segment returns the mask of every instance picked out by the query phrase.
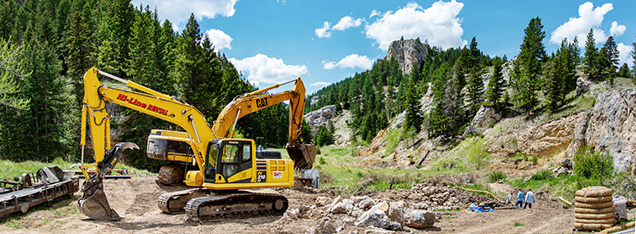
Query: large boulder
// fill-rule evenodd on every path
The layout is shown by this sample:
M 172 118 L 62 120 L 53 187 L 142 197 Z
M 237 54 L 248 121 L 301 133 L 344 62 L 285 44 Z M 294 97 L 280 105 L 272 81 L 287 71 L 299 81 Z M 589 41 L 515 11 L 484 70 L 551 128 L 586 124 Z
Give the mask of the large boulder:
M 466 128 L 465 135 L 468 135 L 472 133 L 484 133 L 486 129 L 490 128 L 493 125 L 498 122 L 502 118 L 500 114 L 496 112 L 493 107 L 488 107 L 482 106 L 473 118 L 470 125 Z
M 373 207 L 373 208 L 366 212 L 361 215 L 357 220 L 355 224 L 355 226 L 360 227 L 366 227 L 373 226 L 381 228 L 387 228 L 390 223 L 389 219 L 385 212 L 381 210 L 376 207 Z
M 420 228 L 424 228 L 433 226 L 436 220 L 435 213 L 429 211 L 421 210 L 409 210 L 404 216 L 406 221 L 405 224 L 409 227 Z

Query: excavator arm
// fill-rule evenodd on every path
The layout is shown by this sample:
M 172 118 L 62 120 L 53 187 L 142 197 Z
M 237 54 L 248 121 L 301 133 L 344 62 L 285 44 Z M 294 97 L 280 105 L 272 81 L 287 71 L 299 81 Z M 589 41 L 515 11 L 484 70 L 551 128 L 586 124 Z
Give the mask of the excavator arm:
M 222 138 L 232 138 L 237 120 L 244 116 L 282 102 L 289 101 L 289 123 L 288 142 L 286 148 L 291 158 L 294 162 L 297 170 L 307 169 L 311 167 L 315 159 L 317 150 L 315 146 L 311 144 L 303 144 L 301 138 L 301 131 L 305 102 L 305 89 L 302 79 L 299 78 L 280 84 L 273 85 L 263 89 L 237 96 L 234 100 L 225 107 L 214 122 L 212 131 Z M 290 90 L 272 94 L 264 94 L 268 91 L 292 82 L 294 82 L 293 88 Z
M 80 210 L 88 216 L 94 219 L 106 219 L 117 220 L 121 218 L 115 211 L 110 208 L 103 191 L 102 182 L 105 172 L 113 168 L 119 160 L 121 153 L 128 148 L 140 149 L 133 143 L 120 143 L 111 149 L 110 136 L 110 117 L 106 109 L 106 102 L 111 102 L 164 120 L 175 124 L 183 128 L 188 134 L 191 139 L 196 162 L 202 170 L 204 152 L 200 151 L 206 148 L 209 141 L 216 138 L 210 129 L 203 115 L 195 108 L 174 98 L 130 81 L 119 78 L 92 67 L 84 74 L 84 87 L 85 91 L 82 110 L 81 144 L 82 150 L 82 159 L 80 167 L 86 180 L 82 188 L 84 195 L 79 201 Z M 94 153 L 94 163 L 84 165 L 84 147 L 86 143 L 86 120 L 90 128 L 90 132 Z M 137 92 L 105 86 L 98 79 L 98 74 L 109 77 L 141 92 Z M 86 169 L 95 167 L 96 174 L 89 176 Z

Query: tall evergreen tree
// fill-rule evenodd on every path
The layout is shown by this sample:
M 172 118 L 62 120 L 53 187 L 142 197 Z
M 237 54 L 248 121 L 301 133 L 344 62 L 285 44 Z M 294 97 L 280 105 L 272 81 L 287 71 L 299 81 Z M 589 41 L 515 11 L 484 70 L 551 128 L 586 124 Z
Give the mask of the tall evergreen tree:
M 471 69 L 470 77 L 468 81 L 467 88 L 467 100 L 469 112 L 469 116 L 474 116 L 477 112 L 481 106 L 483 99 L 484 86 L 481 77 L 481 69 L 476 66 Z
M 524 31 L 525 35 L 522 43 L 520 47 L 521 51 L 519 55 L 519 61 L 522 73 L 518 81 L 519 83 L 516 97 L 519 108 L 524 109 L 528 113 L 537 106 L 538 100 L 536 92 L 539 82 L 538 77 L 541 72 L 541 63 L 545 56 L 545 48 L 542 41 L 545 37 L 545 33 L 539 17 L 531 19 L 528 25 Z
M 616 70 L 618 66 L 619 60 L 619 53 L 615 41 L 611 35 L 607 40 L 602 48 L 599 53 L 598 62 L 600 68 L 601 74 L 603 74 L 613 87 L 615 75 L 616 77 Z
M 192 13 L 178 41 L 175 74 L 180 95 L 189 103 L 197 107 L 207 119 L 212 119 L 216 117 L 221 106 L 216 102 L 220 97 L 215 93 L 222 85 L 221 81 L 222 73 L 218 70 L 211 70 L 218 67 L 218 61 L 214 60 L 212 55 L 208 52 L 202 46 L 204 42 L 204 38 L 200 30 L 198 23 Z M 205 61 L 211 59 L 211 61 Z
M 597 75 L 598 69 L 598 58 L 599 54 L 594 37 L 593 29 L 590 29 L 589 34 L 588 32 L 585 48 L 584 56 L 583 60 L 584 70 L 588 77 L 593 78 Z
M 494 69 L 493 75 L 490 79 L 488 83 L 485 95 L 485 99 L 487 104 L 496 108 L 499 108 L 499 104 L 501 103 L 501 100 L 504 90 L 505 81 L 503 77 L 502 70 L 502 66 L 501 61 L 495 61 L 493 65 Z
M 421 106 L 420 105 L 420 96 L 417 92 L 413 80 L 411 79 L 408 86 L 406 93 L 406 108 L 404 128 L 408 129 L 412 127 L 415 128 L 415 131 L 418 132 L 420 131 L 423 120 L 420 111 Z
M 65 60 L 68 68 L 67 73 L 71 84 L 73 88 L 73 92 L 75 99 L 74 103 L 75 109 L 80 109 L 82 104 L 83 94 L 83 75 L 90 67 L 94 66 L 93 55 L 94 47 L 90 40 L 90 33 L 82 15 L 80 12 L 75 12 L 72 17 L 71 26 L 70 24 L 66 45 L 68 52 L 68 58 Z

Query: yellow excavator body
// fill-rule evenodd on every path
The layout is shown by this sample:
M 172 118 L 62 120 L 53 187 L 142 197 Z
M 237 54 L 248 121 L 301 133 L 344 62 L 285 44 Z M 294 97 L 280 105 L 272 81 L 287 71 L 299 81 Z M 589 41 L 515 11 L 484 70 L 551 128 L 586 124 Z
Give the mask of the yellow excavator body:
M 238 214 L 246 212 L 283 214 L 288 205 L 287 199 L 281 195 L 245 191 L 240 189 L 287 187 L 294 186 L 294 171 L 303 168 L 311 168 L 315 155 L 315 146 L 303 143 L 300 138 L 300 129 L 304 105 L 304 87 L 300 78 L 295 79 L 294 90 L 277 94 L 262 94 L 278 85 L 239 96 L 225 108 L 211 129 L 202 114 L 194 107 L 176 98 L 158 92 L 131 81 L 125 80 L 92 67 L 84 74 L 84 86 L 85 92 L 82 110 L 82 126 L 81 131 L 82 161 L 80 167 L 86 180 L 82 188 L 84 194 L 78 202 L 80 210 L 90 218 L 99 219 L 117 220 L 122 218 L 109 205 L 104 192 L 102 182 L 105 172 L 114 167 L 119 160 L 123 151 L 127 149 L 139 149 L 135 143 L 122 142 L 111 148 L 110 143 L 110 117 L 105 108 L 107 101 L 168 121 L 181 127 L 185 132 L 173 131 L 166 131 L 155 136 L 157 147 L 168 150 L 147 151 L 155 158 L 165 160 L 184 161 L 192 165 L 191 170 L 186 172 L 186 184 L 196 188 L 188 190 L 168 193 L 161 195 L 158 201 L 159 208 L 167 213 L 184 210 L 190 219 L 197 219 Z M 231 138 L 236 121 L 242 116 L 267 107 L 271 103 L 285 101 L 290 100 L 290 129 L 287 147 L 293 160 L 283 159 L 266 159 L 257 157 L 255 142 L 250 139 L 235 139 Z M 94 163 L 84 163 L 84 149 L 86 134 L 86 125 L 90 125 L 90 132 L 94 153 Z M 133 91 L 105 86 L 98 79 L 97 74 L 109 77 L 139 91 Z M 172 149 L 169 145 L 160 146 L 162 140 L 181 139 Z M 86 171 L 90 168 L 95 168 L 96 173 L 90 176 Z M 189 151 L 182 153 L 185 147 L 189 147 Z

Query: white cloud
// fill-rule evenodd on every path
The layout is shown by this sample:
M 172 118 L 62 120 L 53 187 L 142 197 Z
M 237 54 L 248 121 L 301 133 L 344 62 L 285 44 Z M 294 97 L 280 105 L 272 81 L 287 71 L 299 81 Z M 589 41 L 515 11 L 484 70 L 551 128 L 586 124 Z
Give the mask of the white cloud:
M 624 25 L 617 25 L 619 24 L 615 21 L 613 21 L 610 30 L 610 35 L 614 36 L 618 36 L 623 35 L 626 30 L 626 26 Z
M 330 23 L 326 21 L 325 21 L 322 28 L 319 28 L 315 29 L 315 33 L 319 38 L 323 38 L 327 37 L 328 39 L 331 35 L 331 32 L 329 31 L 330 27 Z
M 623 63 L 627 63 L 629 65 L 633 64 L 633 61 L 632 52 L 634 48 L 634 47 L 630 45 L 626 45 L 622 43 L 620 43 L 617 45 L 617 49 L 619 52 L 619 58 L 620 62 L 619 63 L 620 65 L 618 66 L 622 66 Z
M 363 20 L 362 18 L 356 19 L 353 18 L 349 16 L 344 16 L 346 17 L 341 18 L 337 24 L 332 27 L 333 30 L 343 31 L 349 28 L 353 27 L 357 27 L 361 26 Z
M 143 5 L 144 6 L 149 5 L 151 10 L 157 8 L 160 18 L 169 20 L 174 24 L 178 25 L 185 24 L 189 18 L 191 13 L 193 12 L 198 21 L 204 18 L 214 18 L 218 15 L 226 17 L 230 17 L 234 15 L 235 11 L 234 6 L 238 0 L 216 0 L 212 1 L 206 0 L 133 0 L 132 3 L 135 6 Z
M 281 83 L 285 81 L 291 80 L 308 73 L 307 67 L 304 65 L 300 66 L 296 65 L 286 65 L 282 59 L 272 58 L 262 54 L 258 54 L 254 56 L 242 59 L 230 58 L 230 60 L 238 70 L 248 74 L 247 79 L 252 83 L 256 85 L 263 83 L 270 84 Z
M 437 1 L 430 8 L 424 9 L 416 3 L 410 2 L 404 7 L 394 12 L 388 11 L 380 18 L 371 24 L 366 26 L 366 37 L 375 40 L 379 48 L 386 51 L 392 41 L 398 40 L 402 37 L 407 38 L 420 38 L 427 41 L 432 45 L 444 48 L 459 47 L 467 44 L 466 40 L 462 40 L 463 31 L 461 24 L 461 19 L 457 17 L 465 4 L 453 0 L 449 2 Z
M 370 14 L 369 19 L 374 17 L 376 16 L 380 16 L 381 14 L 382 13 L 374 9 Z
M 373 65 L 373 61 L 369 58 L 366 56 L 361 56 L 357 54 L 351 54 L 342 59 L 338 62 L 323 62 L 323 67 L 328 70 L 329 70 L 333 69 L 337 67 L 342 68 L 352 68 L 371 69 Z
M 579 46 L 584 46 L 590 29 L 593 29 L 594 38 L 596 43 L 604 42 L 608 37 L 603 30 L 600 29 L 601 23 L 603 22 L 605 14 L 614 9 L 612 3 L 607 3 L 601 6 L 595 8 L 592 2 L 586 2 L 582 4 L 578 8 L 579 17 L 570 17 L 569 20 L 557 28 L 551 35 L 550 42 L 556 44 L 560 44 L 562 40 L 566 38 L 572 42 L 575 36 L 578 38 Z
M 213 45 L 217 51 L 220 50 L 227 48 L 227 49 L 231 49 L 231 43 L 233 40 L 230 36 L 226 34 L 222 31 L 217 29 L 211 29 L 206 32 L 206 34 L 210 39 L 211 40 Z
M 315 29 L 315 33 L 319 38 L 323 38 L 327 37 L 328 39 L 331 35 L 331 32 L 335 30 L 342 31 L 354 27 L 359 27 L 363 24 L 361 23 L 365 20 L 363 18 L 355 19 L 353 17 L 347 16 L 343 16 L 332 28 L 330 23 L 326 21 L 323 23 L 323 27 Z
M 321 82 L 316 82 L 309 85 L 312 86 L 327 86 L 332 84 L 329 82 L 325 82 L 319 81 Z

